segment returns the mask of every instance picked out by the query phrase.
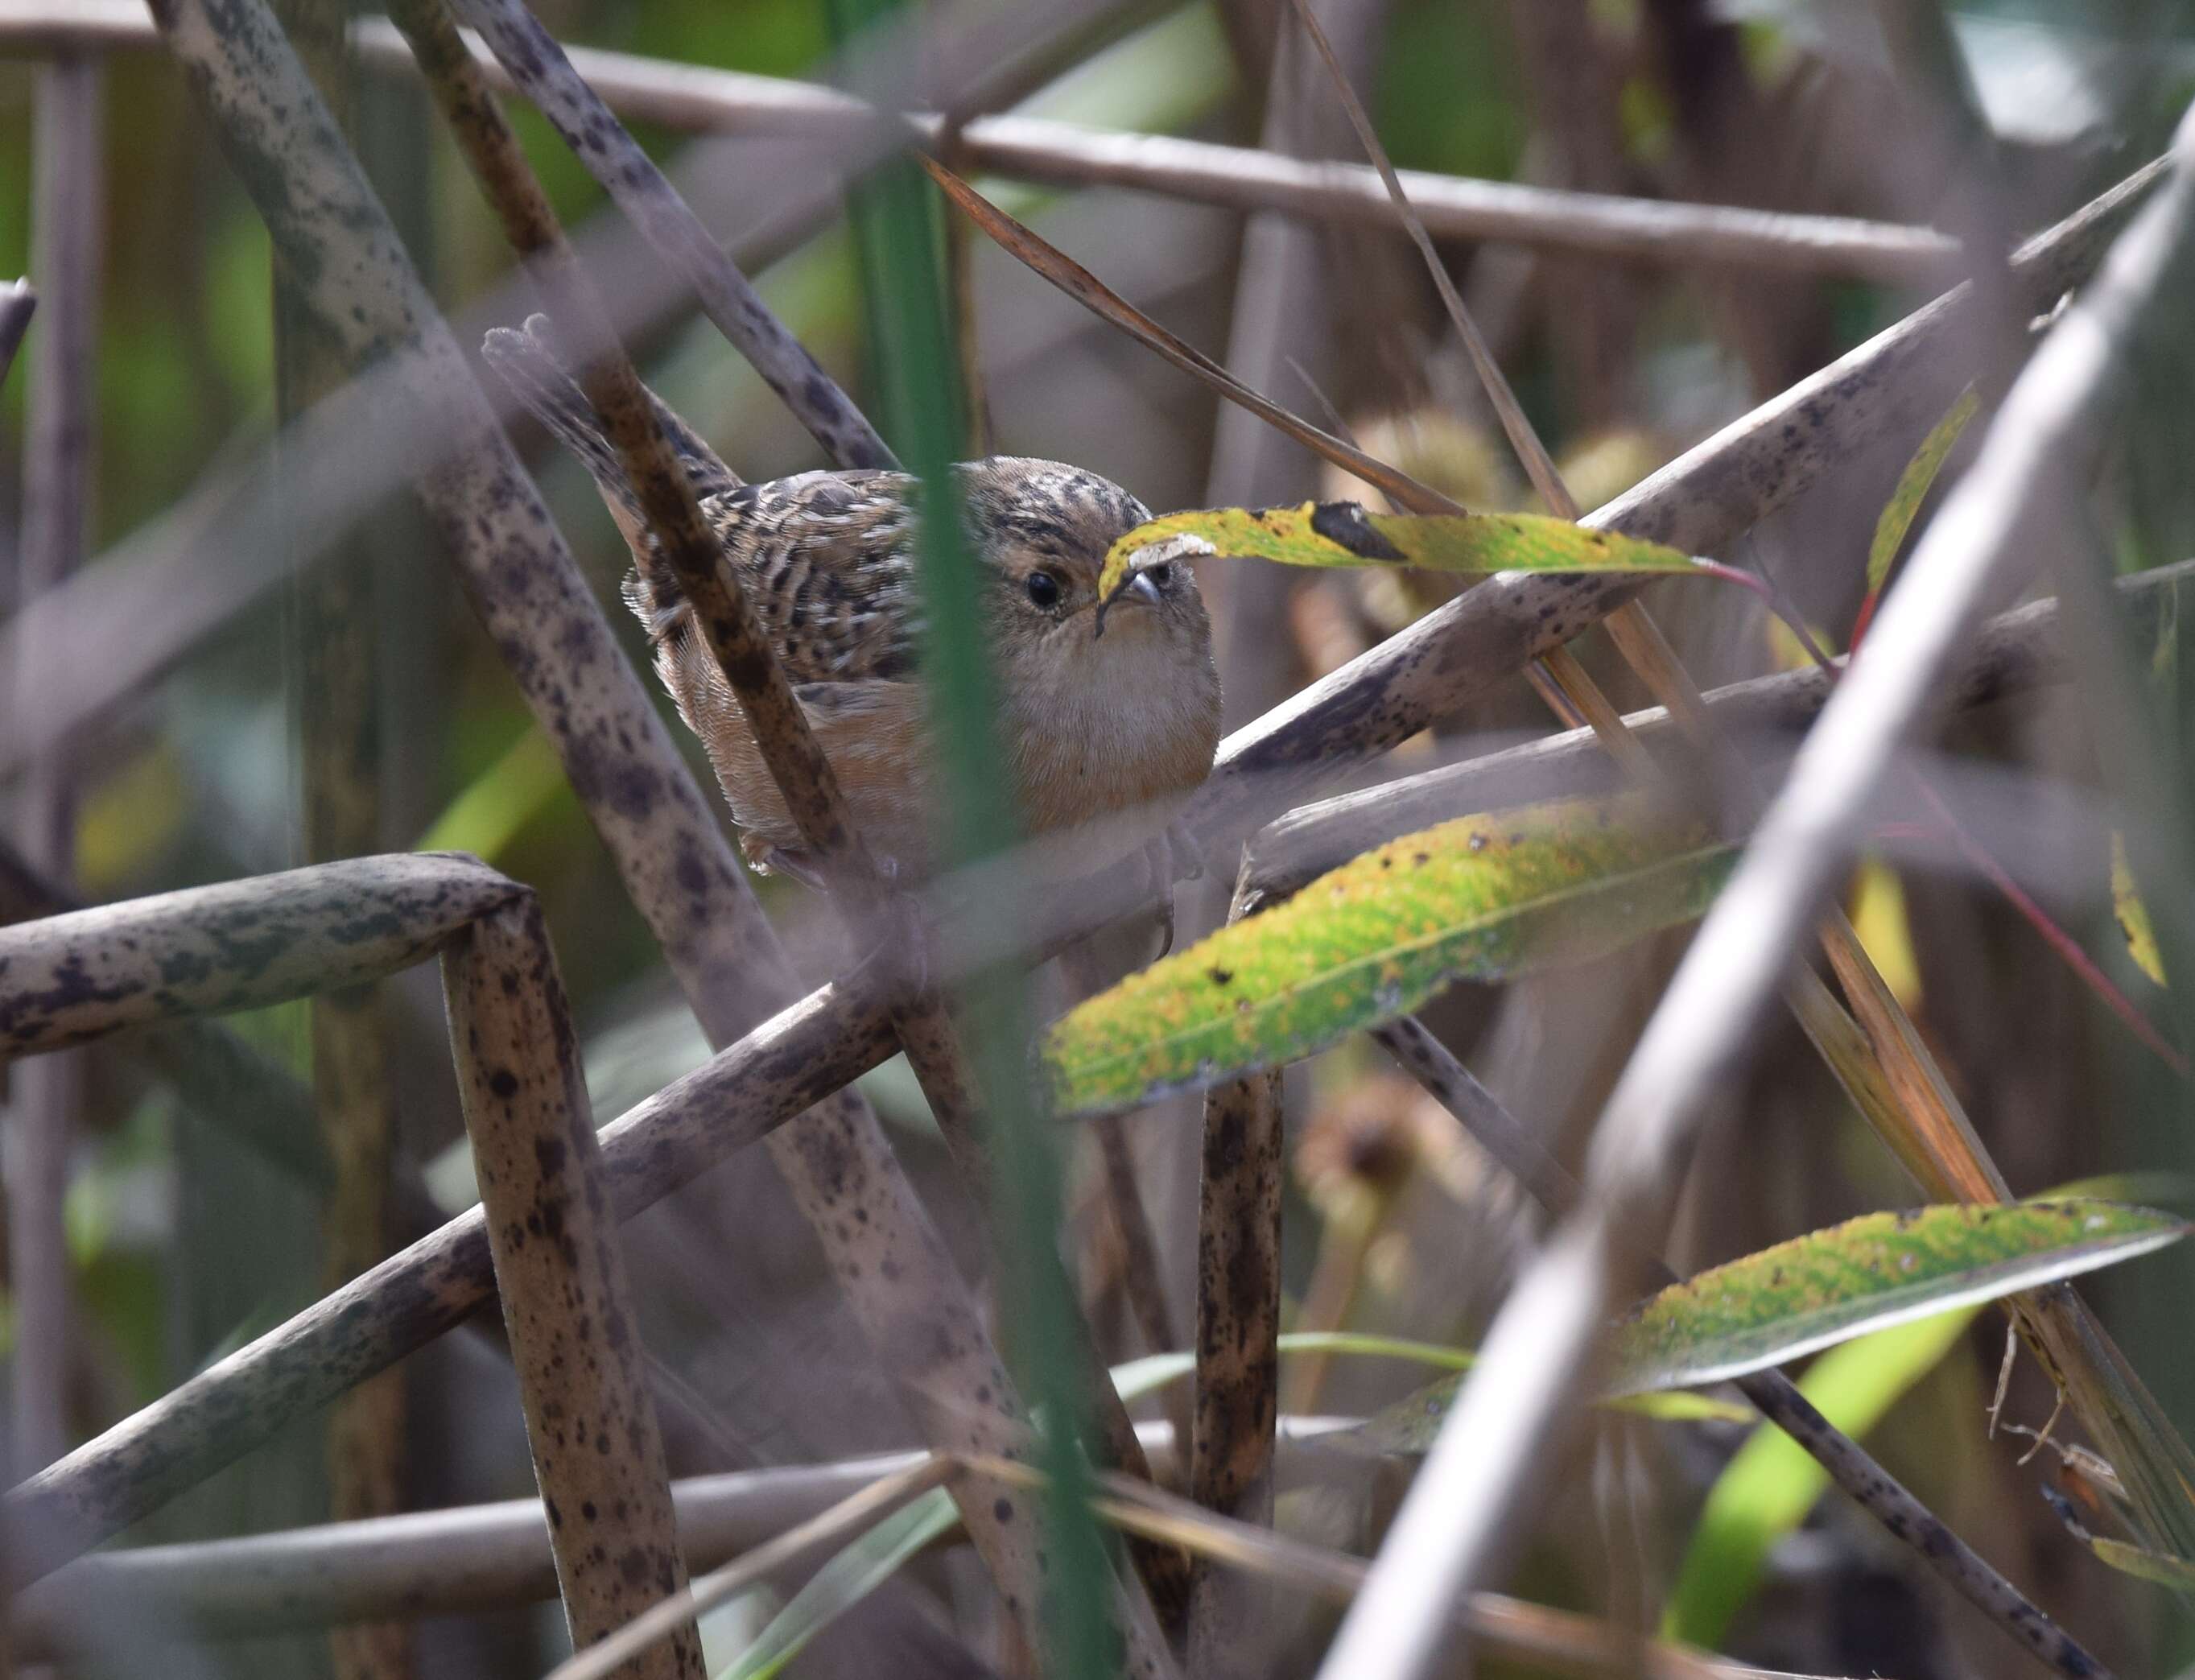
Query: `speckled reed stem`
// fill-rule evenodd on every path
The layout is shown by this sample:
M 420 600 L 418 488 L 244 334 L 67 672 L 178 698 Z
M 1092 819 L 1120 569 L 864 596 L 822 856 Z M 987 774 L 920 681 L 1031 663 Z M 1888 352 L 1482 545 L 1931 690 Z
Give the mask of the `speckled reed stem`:
M 538 902 L 528 893 L 493 910 L 452 940 L 442 957 L 451 1035 L 496 1278 L 570 1634 L 576 1648 L 594 1643 L 687 1580 L 655 1414 L 649 1399 L 614 1209 L 604 1190 L 600 1156 L 567 999 Z M 699 1634 L 691 1619 L 621 1670 L 634 1680 L 699 1680 L 703 1672 Z
M 11 1058 L 84 1042 L 122 1028 L 181 1017 L 251 1008 L 373 980 L 423 959 L 459 928 L 522 890 L 476 859 L 452 852 L 361 858 L 128 901 L 0 929 L 0 1052 Z
M 1226 1517 L 1270 1527 L 1277 1409 L 1284 1155 L 1278 1071 L 1229 1082 L 1207 1092 L 1203 1106 L 1195 1289 L 1195 1375 L 1189 1490 L 1198 1504 Z M 1240 1578 L 1200 1557 L 1193 1567 L 1188 1660 L 1193 1673 L 1239 1674 L 1260 1648 L 1254 1634 L 1260 1582 Z M 1239 879 L 1227 919 L 1236 921 L 1245 912 L 1246 893 Z

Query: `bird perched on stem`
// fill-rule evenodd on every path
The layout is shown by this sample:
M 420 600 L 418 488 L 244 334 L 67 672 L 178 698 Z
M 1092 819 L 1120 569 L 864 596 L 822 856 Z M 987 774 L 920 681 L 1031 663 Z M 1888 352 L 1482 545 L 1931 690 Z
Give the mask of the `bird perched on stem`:
M 1046 865 L 1052 873 L 1080 874 L 1155 837 L 1210 770 L 1219 735 L 1220 697 L 1207 615 L 1187 565 L 1162 558 L 1139 569 L 1098 626 L 1098 572 L 1112 542 L 1151 517 L 1135 497 L 1099 475 L 1054 461 L 994 456 L 955 468 L 967 538 L 977 557 L 1003 711 L 999 730 L 1025 834 L 1058 842 Z M 924 639 L 911 476 L 890 471 L 817 471 L 761 484 L 745 484 L 659 401 L 656 410 L 842 787 L 854 820 L 871 850 L 907 876 L 930 872 L 937 779 L 919 661 Z M 654 643 L 658 673 L 706 749 L 731 807 L 749 863 L 815 880 L 801 838 L 731 690 L 665 566 L 649 564 L 652 541 L 634 493 L 591 406 L 561 359 L 544 316 L 487 334 L 483 356 L 526 406 L 582 459 L 637 557 L 624 592 Z

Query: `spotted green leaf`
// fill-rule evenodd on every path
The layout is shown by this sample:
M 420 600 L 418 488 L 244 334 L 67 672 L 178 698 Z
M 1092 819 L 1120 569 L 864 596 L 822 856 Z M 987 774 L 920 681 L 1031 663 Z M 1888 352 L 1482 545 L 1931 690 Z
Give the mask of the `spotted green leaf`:
M 1944 462 L 1979 408 L 1979 398 L 1973 386 L 1967 387 L 1927 436 L 1902 473 L 1878 520 L 1870 547 L 1866 577 L 1867 593 L 1871 597 L 1880 594 L 1921 504 L 1936 481 Z
M 2148 978 L 2160 986 L 2167 984 L 2160 950 L 2151 919 L 2131 870 L 2123 835 L 2114 832 L 2111 840 L 2111 888 L 2115 915 L 2134 962 Z
M 1099 599 L 1108 602 L 1142 566 L 1186 554 L 1214 554 L 1316 568 L 1408 567 L 1457 574 L 1482 574 L 1502 571 L 1701 572 L 1694 559 L 1678 550 L 1549 517 L 1519 514 L 1395 515 L 1370 512 L 1354 502 L 1337 501 L 1259 509 L 1228 508 L 1179 512 L 1152 520 L 1119 538 L 1108 553 L 1099 581 Z
M 1933 1206 L 1915 1211 L 1873 1214 L 1784 1243 L 1674 1285 L 1650 1298 L 1619 1325 L 1610 1392 L 1629 1393 L 1703 1383 L 1770 1367 L 1861 1333 L 2062 1279 L 2158 1250 L 2183 1236 L 2188 1226 L 2169 1215 L 2106 1201 L 2027 1202 L 1996 1207 Z
M 1084 1003 L 1054 1026 L 1044 1048 L 1055 1104 L 1063 1114 L 1112 1111 L 1302 1058 L 1350 1033 L 1404 1014 L 1456 979 L 1495 979 L 1595 957 L 1702 914 L 1730 869 L 1734 850 L 1697 823 L 1673 816 L 1643 794 L 1564 802 L 1453 821 L 1364 853 L 1267 912 L 1231 926 Z

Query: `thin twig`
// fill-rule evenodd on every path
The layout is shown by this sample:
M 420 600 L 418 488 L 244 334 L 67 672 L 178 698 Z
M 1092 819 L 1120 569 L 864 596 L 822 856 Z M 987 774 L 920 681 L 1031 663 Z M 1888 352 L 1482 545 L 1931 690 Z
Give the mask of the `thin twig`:
M 700 1578 L 654 1605 L 590 1648 L 579 1652 L 550 1672 L 545 1680 L 602 1680 L 619 1666 L 771 1573 L 794 1562 L 821 1545 L 867 1529 L 907 1503 L 950 1479 L 959 1467 L 949 1458 L 929 1456 L 875 1482 L 711 1573 Z
M 1501 242 L 1674 268 L 1745 268 L 1924 285 L 1952 278 L 1959 263 L 1958 243 L 1934 229 L 1852 218 L 1639 199 L 1404 170 L 1401 177 L 1430 228 L 1438 238 Z M 1386 191 L 1370 168 L 1171 136 L 1118 132 L 1022 115 L 978 116 L 959 130 L 965 165 L 998 176 L 1064 187 L 1116 186 L 1240 211 L 1275 210 L 1303 218 L 1380 226 L 1390 221 Z M 874 110 L 851 95 L 820 84 L 593 49 L 569 48 L 571 63 L 619 115 L 688 134 L 772 136 L 829 141 L 874 118 Z M 154 39 L 149 20 L 135 0 L 0 0 L 0 48 L 20 52 L 143 48 Z M 395 32 L 379 19 L 365 18 L 354 28 L 362 63 L 379 72 L 409 72 L 411 61 Z M 511 85 L 499 68 L 491 72 L 500 90 Z
M 1218 363 L 1130 304 L 1086 268 L 978 193 L 948 168 L 925 157 L 924 165 L 952 201 L 1002 248 L 1095 314 L 1125 330 L 1183 369 L 1214 387 L 1285 434 L 1420 511 L 1460 512 L 1466 511 L 1439 492 L 1315 426 L 1243 384 Z
M 1551 799 L 1604 793 L 1618 785 L 1604 753 L 1589 730 L 1581 729 L 1299 806 L 1260 829 L 1247 845 L 1252 886 L 1259 909 L 1279 901 L 1350 858 L 1402 835 L 1463 816 Z M 1951 681 L 1953 709 L 1962 712 L 2071 678 L 2073 670 L 2054 598 L 2045 598 L 1989 621 L 1965 649 Z M 1817 667 L 1806 667 L 1731 684 L 1702 697 L 1720 734 L 1735 740 L 1770 742 L 1802 731 L 1818 717 L 1835 688 L 1831 674 Z M 2195 560 L 2119 578 L 2114 592 L 2133 632 L 2147 630 L 2175 590 L 2195 581 Z M 1626 714 L 1624 727 L 1658 759 L 1674 751 L 1679 725 L 1664 707 Z

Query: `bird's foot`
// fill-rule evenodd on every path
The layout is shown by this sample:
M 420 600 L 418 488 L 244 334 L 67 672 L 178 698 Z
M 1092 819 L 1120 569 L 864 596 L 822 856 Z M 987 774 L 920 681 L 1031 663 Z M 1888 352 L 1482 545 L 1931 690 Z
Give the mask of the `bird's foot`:
M 1170 880 L 1193 881 L 1202 879 L 1206 872 L 1206 854 L 1201 843 L 1183 821 L 1176 820 L 1169 824 L 1157 844 L 1164 847 Z
M 769 846 L 749 853 L 749 860 L 761 874 L 774 875 L 784 875 L 815 891 L 828 891 L 828 883 L 823 873 L 805 853 L 794 853 L 777 846 Z
M 854 974 L 862 983 L 880 986 L 891 996 L 916 996 L 930 990 L 929 932 L 914 896 L 896 887 L 901 872 L 896 858 L 885 854 L 875 859 L 878 875 L 888 889 L 879 899 L 879 914 L 871 918 L 873 930 L 855 929 L 857 939 L 864 931 L 873 931 L 874 935 L 863 955 L 856 963 Z

